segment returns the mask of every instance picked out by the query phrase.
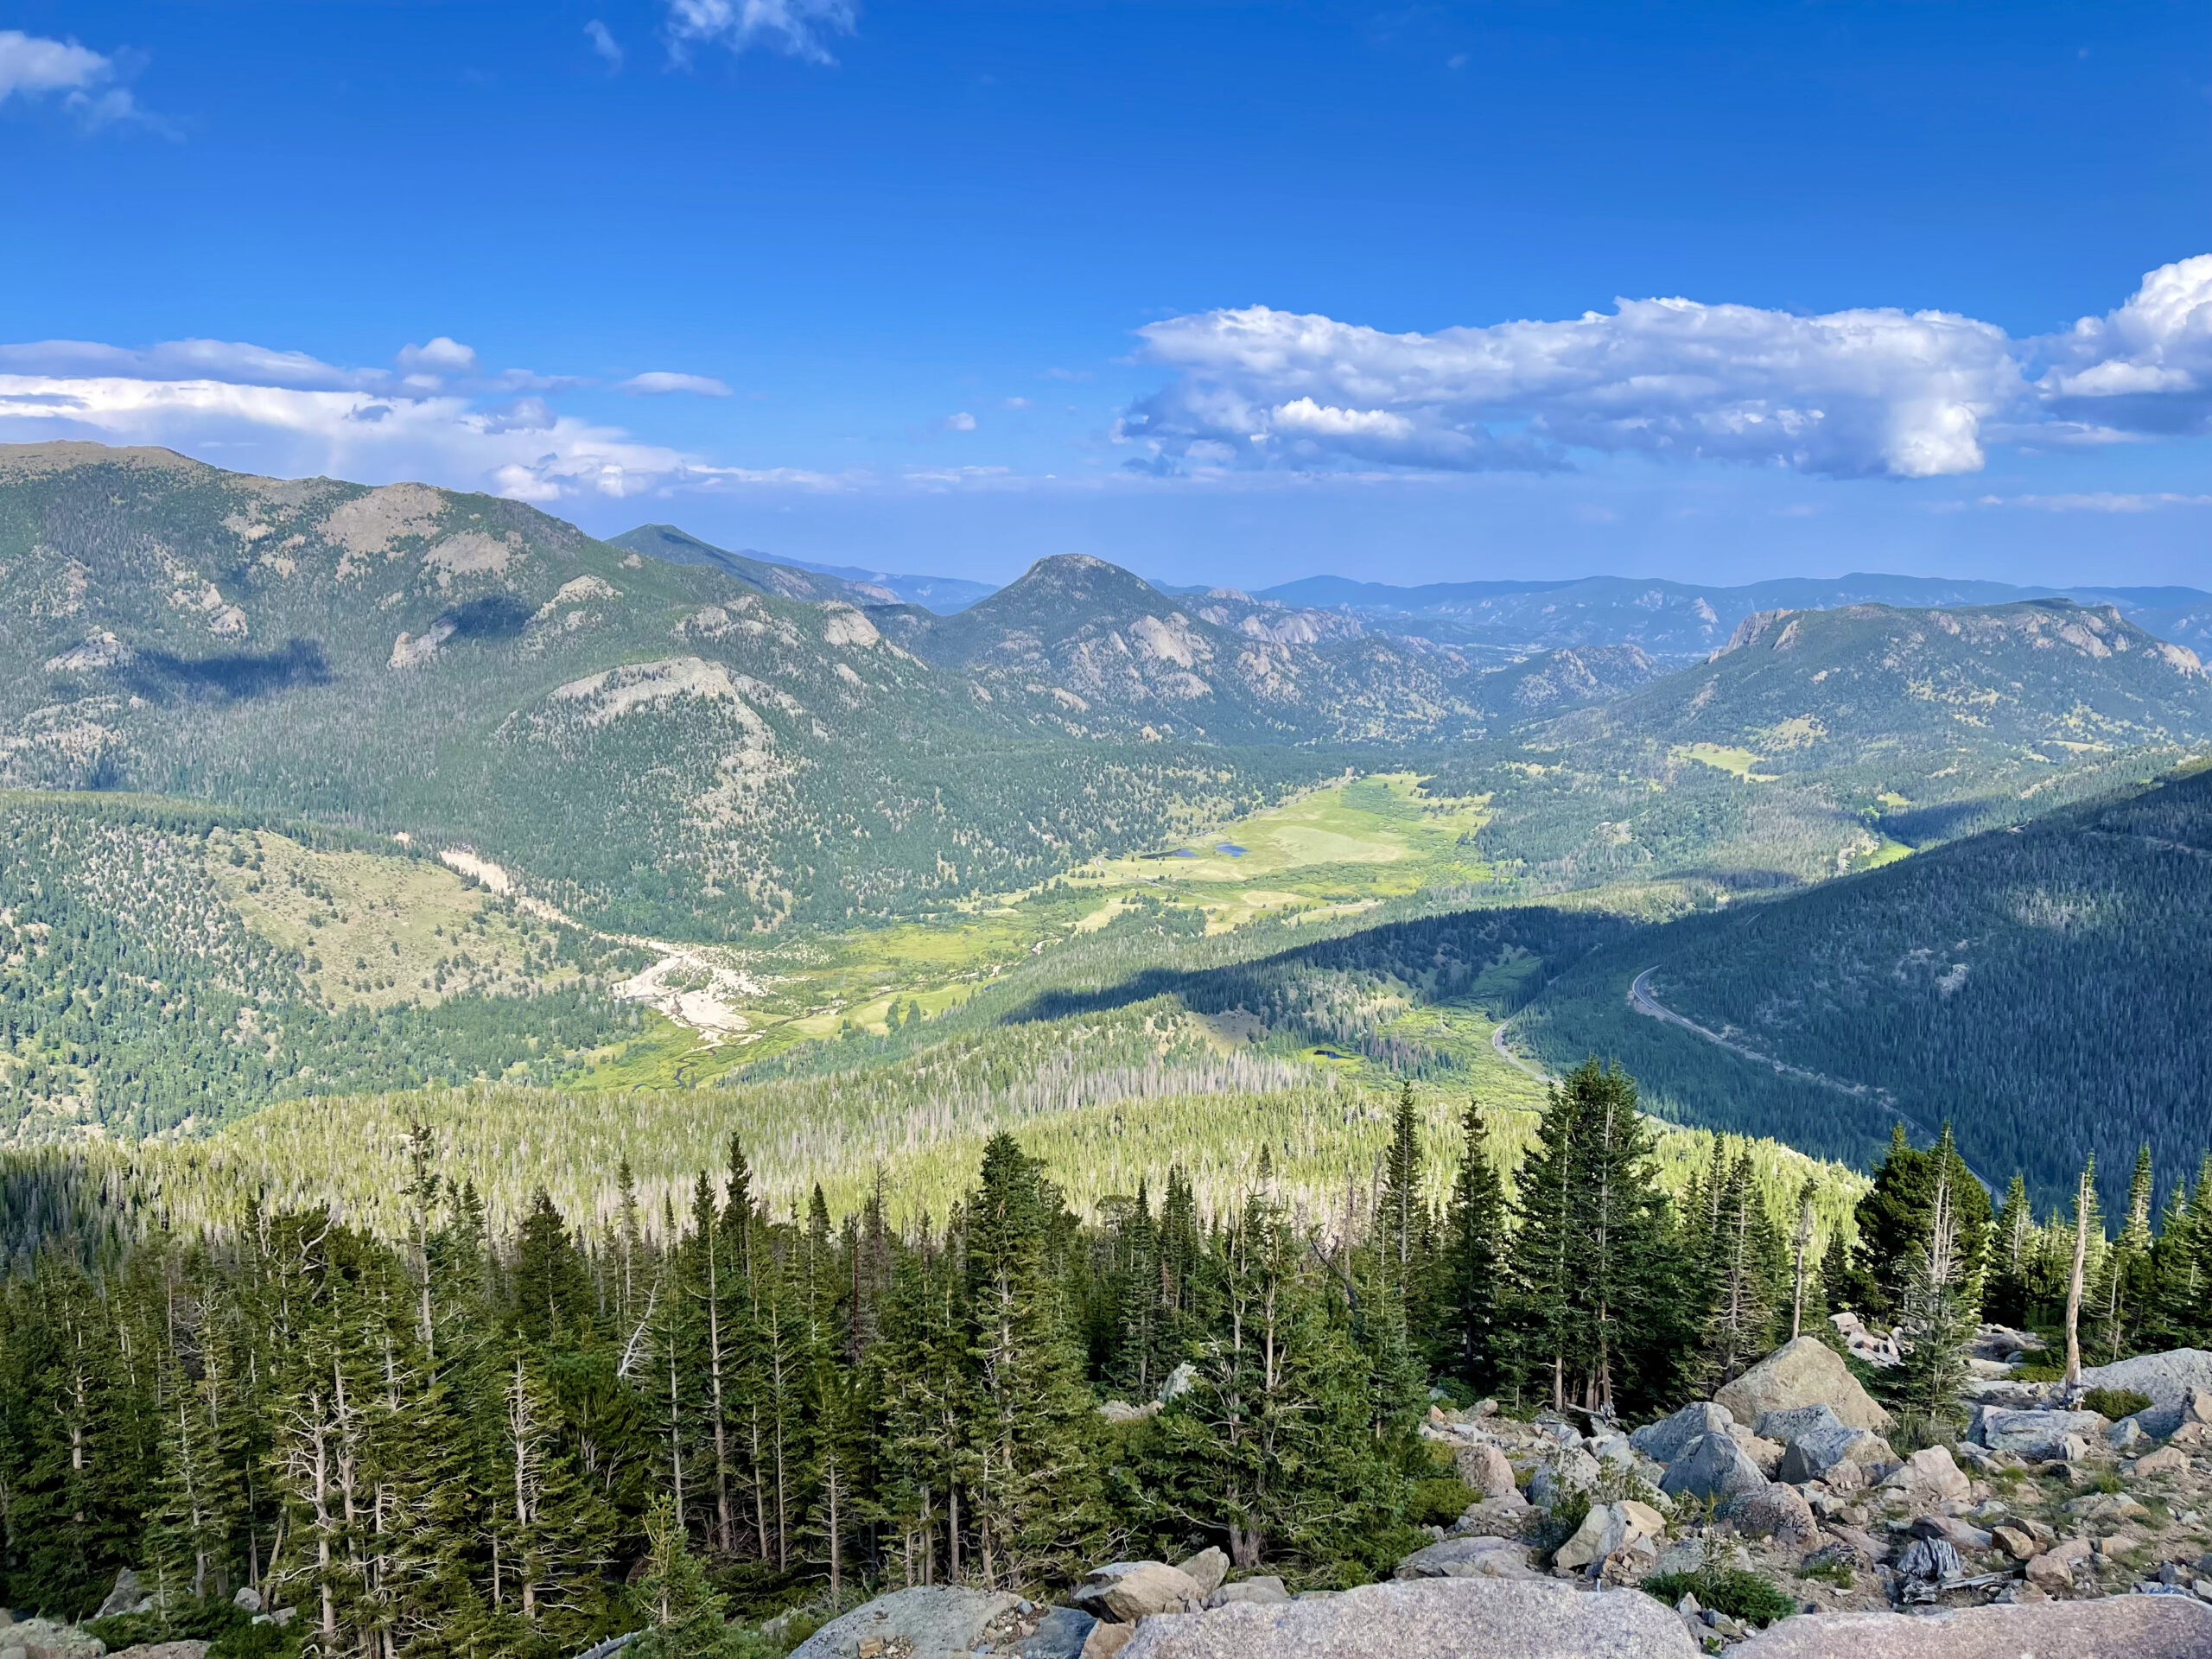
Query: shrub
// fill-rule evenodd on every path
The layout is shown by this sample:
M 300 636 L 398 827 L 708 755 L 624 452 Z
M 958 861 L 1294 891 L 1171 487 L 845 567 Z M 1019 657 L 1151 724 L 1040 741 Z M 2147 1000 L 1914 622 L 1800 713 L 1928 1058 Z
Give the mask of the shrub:
M 1416 1479 L 1409 1484 L 1407 1519 L 1415 1525 L 1448 1526 L 1478 1500 L 1473 1490 L 1456 1474 Z
M 2133 1389 L 2099 1388 L 2086 1391 L 2080 1402 L 2080 1409 L 2095 1413 L 2114 1421 L 2133 1415 L 2150 1408 L 2153 1402 L 2148 1395 Z
M 1641 1581 L 1640 1589 L 1670 1605 L 1687 1594 L 1694 1595 L 1700 1605 L 1752 1624 L 1764 1625 L 1796 1613 L 1797 1602 L 1763 1574 L 1745 1569 L 1709 1567 L 1690 1572 L 1654 1575 Z

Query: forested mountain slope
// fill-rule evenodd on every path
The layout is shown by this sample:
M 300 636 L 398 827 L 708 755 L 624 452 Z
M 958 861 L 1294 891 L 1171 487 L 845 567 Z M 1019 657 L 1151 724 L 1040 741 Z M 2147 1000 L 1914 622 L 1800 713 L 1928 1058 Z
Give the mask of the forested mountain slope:
M 1862 1157 L 1896 1109 L 1928 1130 L 1950 1120 L 1968 1162 L 1993 1182 L 2023 1170 L 2041 1205 L 2057 1203 L 2091 1151 L 2117 1204 L 2140 1143 L 2170 1175 L 2192 1166 L 2204 1144 L 2204 1080 L 2212 1074 L 2212 963 L 2202 927 L 2212 909 L 2212 770 L 2200 772 L 1952 843 L 1856 877 L 1611 944 L 1561 976 L 1514 1027 L 1514 1039 L 1558 1065 L 1591 1052 L 1617 1054 L 1675 1109 L 1731 1128 L 1750 1123 L 1812 1150 Z M 1629 1006 L 1629 984 L 1645 972 L 1646 998 L 1747 1054 Z
M 1115 565 L 1079 555 L 1041 559 L 1016 582 L 910 639 L 917 653 L 970 676 L 999 704 L 1030 711 L 1076 735 L 1190 735 L 1220 742 L 1453 743 L 1480 736 L 1492 727 L 1616 695 L 1654 677 L 1657 665 L 1634 648 L 1518 658 L 1492 650 L 1461 650 L 1386 634 L 1344 615 L 1257 601 L 1231 589 L 1171 596 Z
M 671 525 L 650 523 L 609 538 L 607 544 L 671 563 L 700 566 L 718 569 L 762 592 L 791 600 L 817 603 L 836 601 L 863 607 L 899 604 L 899 595 L 887 588 L 784 565 L 752 553 L 723 550 Z
M 165 452 L 69 444 L 0 448 L 0 785 L 124 787 L 283 810 L 475 849 L 508 865 L 566 910 L 617 927 L 722 936 L 810 918 L 892 914 L 980 888 L 1017 887 L 1096 849 L 1144 847 L 1189 821 L 1252 805 L 1317 762 L 1156 745 L 1080 747 L 904 651 L 858 608 L 779 599 L 718 569 L 671 564 L 610 547 L 523 505 L 404 484 L 373 490 L 326 480 L 282 482 L 222 472 Z
M 135 799 L 0 795 L 0 1140 L 50 1139 L 90 1126 L 125 1136 L 214 1125 L 281 1098 L 489 1078 L 549 1082 L 583 1052 L 628 1038 L 639 1017 L 605 994 L 609 976 L 642 965 L 642 954 L 529 913 L 468 885 L 437 861 L 366 849 L 358 838 L 181 804 Z
M 1910 610 L 1868 604 L 1825 611 L 1771 611 L 1747 617 L 1714 658 L 1605 708 L 1564 716 L 1548 734 L 1563 742 L 1615 737 L 1737 746 L 1756 753 L 1768 771 L 1802 771 L 1858 760 L 1878 749 L 2038 743 L 2105 747 L 2201 737 L 2212 730 L 2212 681 L 2194 653 L 2151 636 L 2110 609 L 2049 600 L 1972 608 Z

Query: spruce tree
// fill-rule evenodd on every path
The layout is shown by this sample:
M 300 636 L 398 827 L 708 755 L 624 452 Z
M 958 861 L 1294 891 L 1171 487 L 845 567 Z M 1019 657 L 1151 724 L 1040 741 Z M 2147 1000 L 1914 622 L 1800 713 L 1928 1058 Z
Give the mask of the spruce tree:
M 1059 1196 L 1011 1135 L 1001 1131 L 987 1144 L 978 1186 L 964 1211 L 969 1351 L 976 1372 L 967 1433 L 977 1540 L 976 1576 L 986 1584 L 1020 1583 L 1070 1570 L 1083 1552 L 1096 1521 L 1090 1440 L 1096 1420 L 1057 1285 L 1048 1269 L 1047 1244 Z
M 1478 1394 L 1497 1388 L 1507 1356 L 1506 1328 L 1500 1313 L 1510 1293 L 1505 1198 L 1499 1177 L 1487 1154 L 1484 1116 L 1479 1104 L 1471 1099 L 1463 1118 L 1463 1148 L 1446 1212 L 1441 1278 L 1443 1349 L 1448 1370 Z
M 629 1594 L 633 1616 L 644 1628 L 632 1646 L 640 1659 L 707 1659 L 721 1651 L 725 1643 L 724 1598 L 712 1587 L 702 1563 L 691 1553 L 687 1532 L 671 1497 L 664 1495 L 655 1499 L 642 1521 L 647 1547 Z

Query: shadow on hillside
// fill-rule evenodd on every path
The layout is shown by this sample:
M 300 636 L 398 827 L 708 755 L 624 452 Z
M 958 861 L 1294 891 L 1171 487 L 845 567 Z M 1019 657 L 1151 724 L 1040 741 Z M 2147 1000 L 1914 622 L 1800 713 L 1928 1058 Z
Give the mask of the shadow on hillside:
M 332 676 L 320 640 L 293 639 L 278 649 L 264 652 L 238 652 L 192 658 L 159 651 L 139 652 L 126 677 L 132 690 L 153 702 L 234 702 L 249 700 L 300 687 L 329 683 Z

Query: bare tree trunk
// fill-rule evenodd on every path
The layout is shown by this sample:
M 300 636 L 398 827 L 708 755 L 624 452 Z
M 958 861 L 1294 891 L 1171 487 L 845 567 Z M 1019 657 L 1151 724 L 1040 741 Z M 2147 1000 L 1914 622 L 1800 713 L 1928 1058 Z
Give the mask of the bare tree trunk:
M 2069 1287 L 2066 1317 L 2066 1368 L 2063 1384 L 2069 1389 L 2080 1386 L 2082 1366 L 2079 1326 L 2083 1296 L 2088 1217 L 2091 1202 L 2090 1173 L 2085 1166 L 2077 1188 L 2075 1233 Z

